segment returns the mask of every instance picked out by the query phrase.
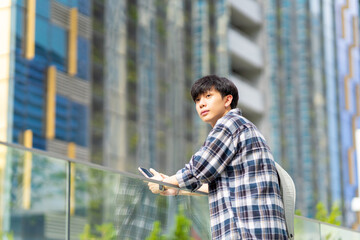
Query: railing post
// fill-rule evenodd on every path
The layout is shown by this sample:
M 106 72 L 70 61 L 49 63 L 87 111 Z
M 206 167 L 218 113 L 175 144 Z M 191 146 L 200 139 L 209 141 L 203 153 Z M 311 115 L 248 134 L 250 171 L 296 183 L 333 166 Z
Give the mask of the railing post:
M 71 164 L 73 164 L 69 161 L 68 160 L 67 171 L 67 177 L 66 181 L 67 185 L 66 194 L 67 192 L 66 199 L 67 202 L 66 207 L 66 240 L 70 240 L 70 205 L 71 201 L 70 197 L 71 193 L 70 190 L 71 192 Z

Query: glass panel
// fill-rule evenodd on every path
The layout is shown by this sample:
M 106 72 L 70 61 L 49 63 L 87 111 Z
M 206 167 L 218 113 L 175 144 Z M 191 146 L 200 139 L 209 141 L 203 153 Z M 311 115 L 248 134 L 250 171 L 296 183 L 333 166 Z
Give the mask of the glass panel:
M 77 67 L 78 72 L 77 76 L 82 79 L 85 80 L 89 80 L 89 76 L 90 60 L 91 56 L 90 55 L 90 41 L 84 38 L 79 36 L 77 39 L 78 41 L 77 46 L 78 56 L 77 60 L 78 68 Z
M 39 15 L 44 16 L 42 17 L 49 18 L 50 16 L 50 2 L 52 1 L 46 0 L 37 0 L 36 3 L 36 14 Z
M 209 215 L 207 197 L 191 197 L 187 196 L 167 197 L 153 194 L 148 190 L 147 183 L 140 179 L 133 178 L 93 168 L 77 163 L 75 166 L 75 181 L 74 211 L 70 218 L 70 233 L 71 239 L 104 239 L 105 235 L 109 237 L 108 239 L 145 239 L 152 234 L 158 236 L 163 235 L 170 236 L 174 236 L 176 227 L 184 226 L 188 225 L 185 232 L 188 236 L 199 237 L 202 239 L 210 239 Z
M 301 217 L 295 217 L 294 221 L 295 227 L 295 239 L 307 240 L 311 240 L 320 239 L 320 226 L 318 222 L 313 221 L 309 221 L 305 218 Z
M 35 30 L 36 32 L 35 36 L 36 46 L 36 55 L 40 55 L 44 57 L 48 56 L 47 55 L 47 52 L 50 48 L 50 37 L 49 33 L 50 31 L 50 27 L 49 20 L 43 17 L 37 15 L 36 20 L 36 26 Z M 41 4 L 37 4 L 38 7 Z
M 52 61 L 56 66 L 58 70 L 64 71 L 65 69 L 65 60 L 67 56 L 67 34 L 66 30 L 53 24 L 51 25 L 50 46 L 52 58 Z
M 67 197 L 66 190 L 67 186 L 66 182 L 67 176 L 67 162 L 18 149 L 7 147 L 0 145 L 0 160 L 1 164 L 0 179 L 0 203 L 2 224 L 0 226 L 0 236 L 12 236 L 16 239 L 42 240 L 43 239 L 65 239 L 66 229 L 66 209 Z M 25 180 L 25 176 L 30 176 L 30 183 Z M 25 160 L 29 163 L 30 168 L 25 167 Z M 3 238 L 7 240 L 12 238 Z
M 71 163 L 69 178 L 68 175 L 68 161 L 45 156 L 40 153 L 30 152 L 0 144 L 0 239 L 39 240 L 45 239 L 60 240 L 66 239 L 68 232 L 71 239 L 177 239 L 181 236 L 191 237 L 195 239 L 211 239 L 209 217 L 208 198 L 204 196 L 175 196 L 168 197 L 152 194 L 148 189 L 146 180 L 138 175 L 115 172 L 85 163 Z M 305 240 L 360 239 L 360 232 L 325 224 L 302 217 L 295 216 L 295 238 Z M 29 184 L 23 181 L 31 173 L 30 189 L 25 187 Z M 24 167 L 30 158 L 30 168 Z M 72 193 L 69 197 L 67 193 L 68 185 Z M 68 210 L 70 222 L 67 224 Z
M 87 16 L 90 16 L 91 14 L 91 4 L 92 2 L 88 0 L 78 0 L 77 3 L 78 9 L 79 7 L 79 12 Z
M 345 229 L 334 226 L 329 225 L 325 224 L 321 224 L 321 239 L 324 240 L 339 240 L 356 239 L 360 239 L 360 233 L 358 232 L 352 231 L 349 229 Z

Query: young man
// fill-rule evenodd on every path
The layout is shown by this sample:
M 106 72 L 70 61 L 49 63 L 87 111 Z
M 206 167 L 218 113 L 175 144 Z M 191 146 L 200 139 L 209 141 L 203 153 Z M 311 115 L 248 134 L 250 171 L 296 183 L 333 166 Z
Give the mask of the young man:
M 276 240 L 287 239 L 285 219 L 278 178 L 273 157 L 262 135 L 250 121 L 243 117 L 240 110 L 236 108 L 238 99 L 238 91 L 234 84 L 226 78 L 221 78 L 215 75 L 209 75 L 198 80 L 192 85 L 191 94 L 196 106 L 197 113 L 201 119 L 213 127 L 204 144 L 192 157 L 188 164 L 174 175 L 169 177 L 153 170 L 155 179 L 194 191 L 201 190 L 208 192 L 211 222 L 212 239 L 272 239 Z M 173 189 L 168 189 L 163 192 L 159 191 L 159 184 L 149 183 L 150 190 L 154 193 L 160 193 L 164 195 L 177 195 L 177 191 Z

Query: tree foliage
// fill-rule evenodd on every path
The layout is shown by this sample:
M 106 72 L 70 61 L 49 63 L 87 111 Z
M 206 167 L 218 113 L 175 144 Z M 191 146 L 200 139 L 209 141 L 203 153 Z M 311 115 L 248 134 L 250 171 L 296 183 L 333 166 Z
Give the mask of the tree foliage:
M 316 219 L 323 222 L 333 224 L 339 226 L 341 225 L 341 221 L 337 219 L 341 216 L 341 212 L 339 206 L 336 204 L 333 205 L 331 209 L 331 212 L 329 213 L 322 202 L 318 202 L 318 203 L 316 206 L 317 211 L 315 216 L 315 220 Z
M 332 209 L 331 207 L 331 211 L 329 214 L 324 204 L 320 201 L 321 202 L 318 202 L 316 206 L 316 210 L 315 219 L 320 221 L 323 222 L 333 224 L 339 226 L 341 225 L 341 220 L 340 222 L 339 218 L 342 214 L 340 208 L 337 204 L 333 204 Z M 295 215 L 302 216 L 302 213 L 300 209 L 298 209 L 295 211 Z

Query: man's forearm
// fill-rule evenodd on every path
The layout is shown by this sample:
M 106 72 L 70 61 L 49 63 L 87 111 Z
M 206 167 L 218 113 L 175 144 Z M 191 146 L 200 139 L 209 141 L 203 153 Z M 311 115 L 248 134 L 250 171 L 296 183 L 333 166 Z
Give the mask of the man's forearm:
M 163 179 L 163 182 L 178 186 L 179 186 L 179 184 L 177 180 L 176 175 L 173 175 L 169 177 Z M 208 184 L 202 184 L 202 185 L 198 190 L 198 191 L 206 193 L 208 193 Z M 194 192 L 186 191 L 181 191 L 177 194 L 182 195 L 201 195 Z M 165 188 L 169 188 L 167 187 L 165 186 Z

